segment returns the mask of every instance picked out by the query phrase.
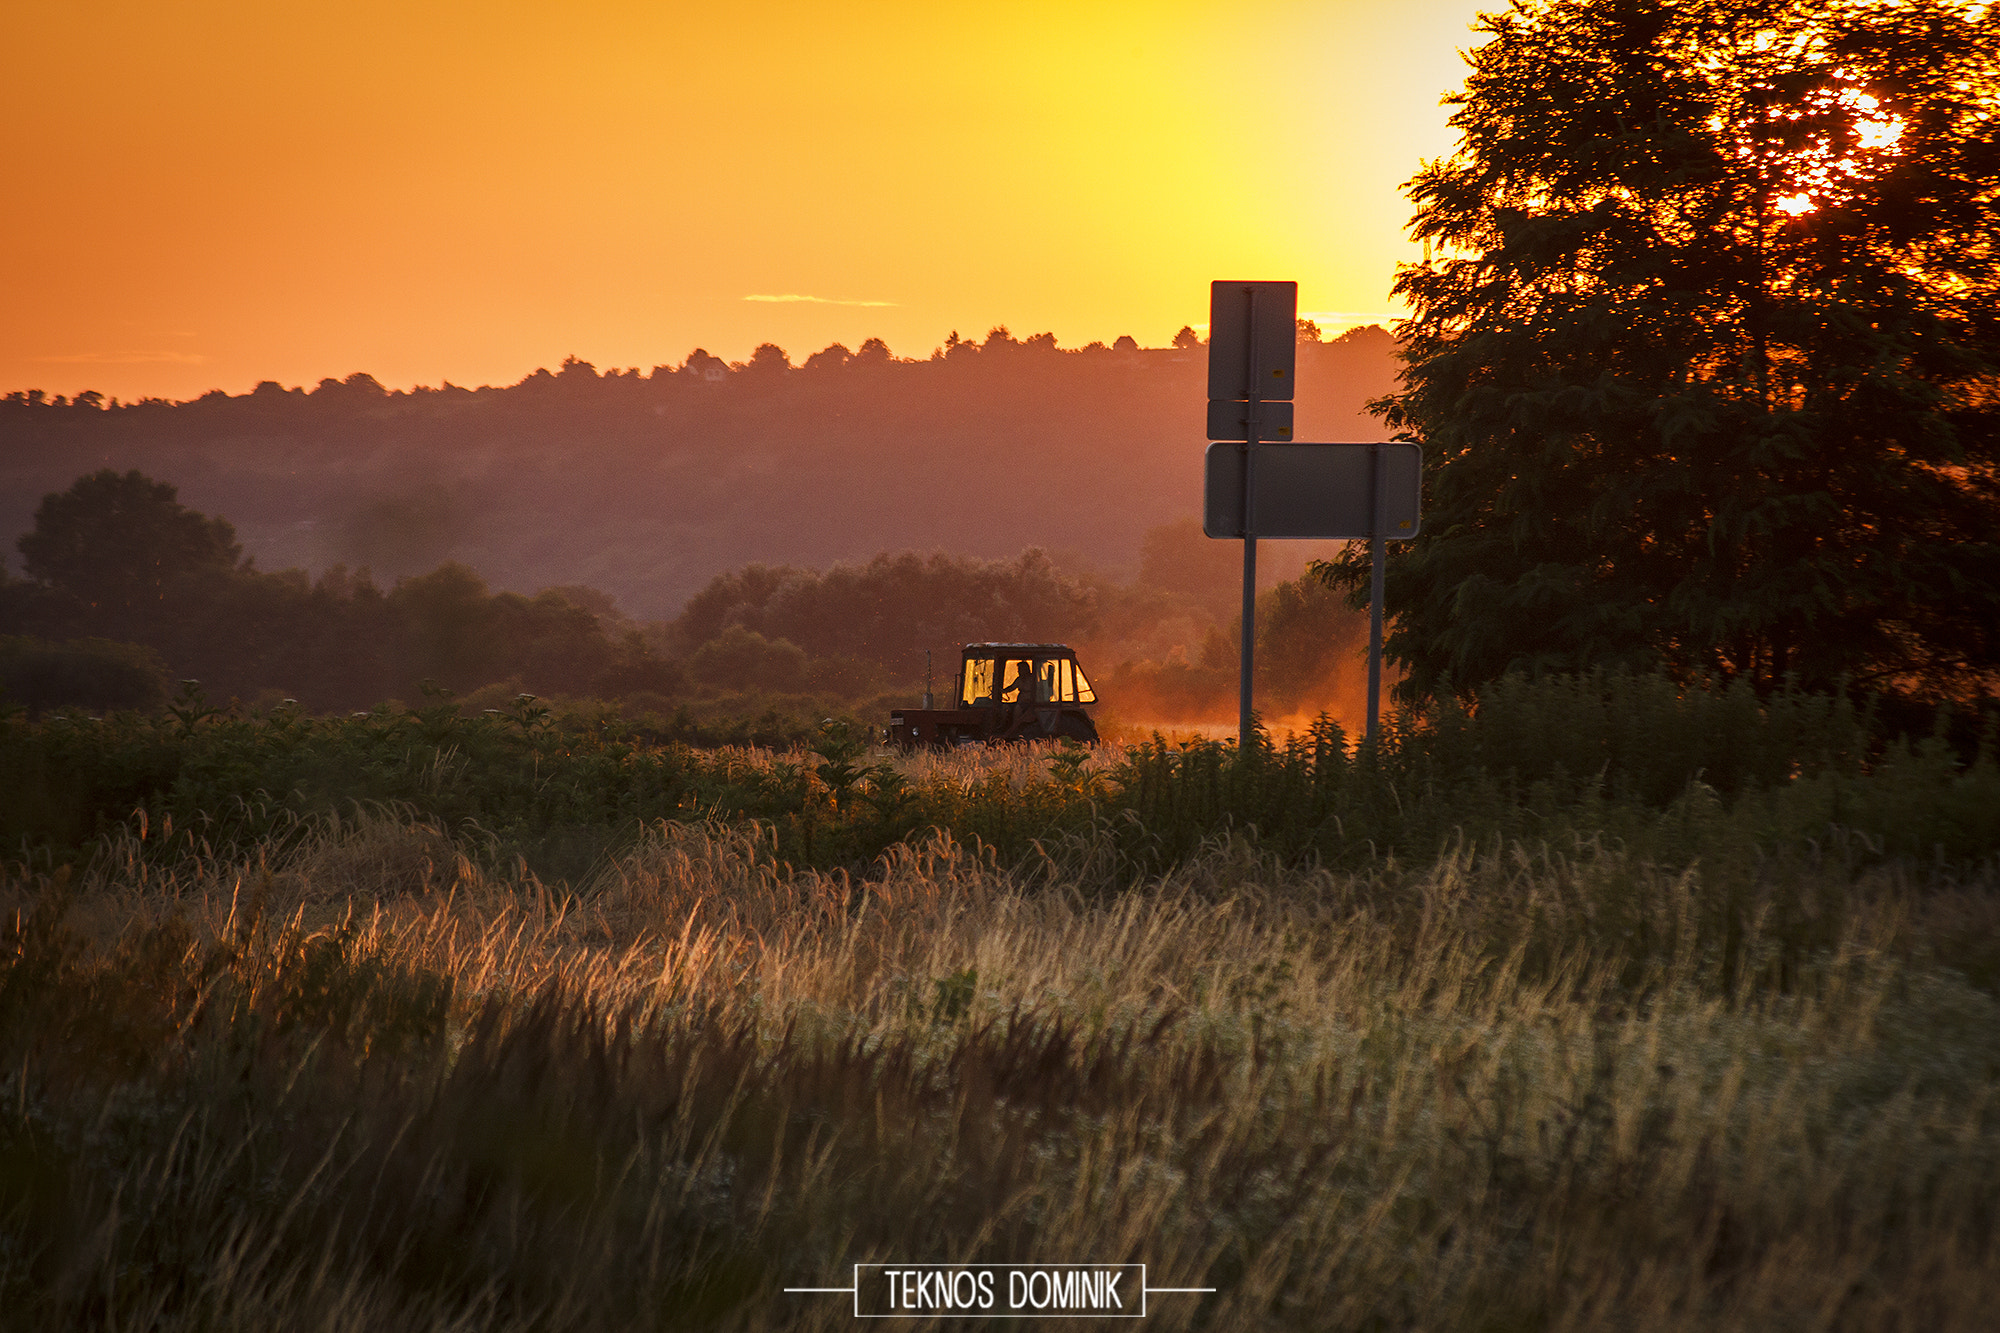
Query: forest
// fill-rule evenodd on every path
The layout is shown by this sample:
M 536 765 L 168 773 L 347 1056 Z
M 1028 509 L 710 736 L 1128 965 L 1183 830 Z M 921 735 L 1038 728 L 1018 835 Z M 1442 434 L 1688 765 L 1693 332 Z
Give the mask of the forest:
M 828 709 L 882 721 L 892 703 L 912 702 L 927 663 L 947 691 L 962 642 L 999 639 L 1073 642 L 1095 659 L 1126 725 L 1199 723 L 1228 715 L 1240 581 L 1234 547 L 1205 539 L 1192 519 L 1147 532 L 1131 583 L 1064 568 L 1038 548 L 1005 560 L 905 551 L 823 570 L 756 564 L 715 576 L 669 622 L 635 623 L 600 589 L 566 584 L 529 595 L 492 591 L 477 571 L 453 561 L 380 587 L 367 571 L 258 571 L 227 520 L 188 509 L 167 482 L 105 469 L 45 498 L 19 547 L 27 577 L 0 579 L 0 700 L 41 713 L 62 707 L 157 710 L 178 681 L 195 680 L 217 700 L 267 706 L 286 699 L 315 711 L 350 711 L 442 691 L 478 708 L 526 693 L 553 700 L 616 702 L 631 712 L 675 717 L 687 737 L 691 716 L 787 715 L 787 738 Z M 1322 583 L 1301 576 L 1263 592 L 1257 633 L 1265 655 L 1260 680 L 1274 717 L 1338 712 L 1352 704 L 1363 618 Z
M 506 388 L 386 390 L 364 373 L 301 391 L 266 383 L 247 395 L 129 404 L 18 391 L 0 400 L 0 501 L 23 530 L 19 575 L 0 565 L 0 684 L 21 704 L 107 707 L 156 698 L 173 680 L 198 679 L 215 698 L 349 710 L 418 696 L 425 682 L 486 703 L 518 694 L 627 700 L 634 710 L 810 715 L 844 707 L 874 714 L 915 697 L 928 661 L 948 681 L 961 642 L 1013 638 L 1074 642 L 1114 686 L 1112 710 L 1134 725 L 1225 721 L 1240 600 L 1235 547 L 1199 536 L 1199 388 L 1206 350 L 1188 329 L 1172 348 L 1058 347 L 1049 334 L 1019 340 L 997 327 L 982 341 L 952 337 L 928 360 L 895 359 L 879 341 L 822 350 L 796 366 L 774 345 L 733 366 L 698 350 L 677 366 L 602 373 L 575 359 Z M 1269 708 L 1274 717 L 1356 717 L 1354 617 L 1303 570 L 1328 542 L 1267 546 L 1261 565 Z M 1380 433 L 1360 408 L 1392 381 L 1394 343 L 1372 326 L 1325 341 L 1308 321 L 1300 326 L 1301 426 L 1361 439 Z M 66 495 L 70 540 L 110 569 L 153 570 L 148 598 L 93 593 L 93 571 L 30 557 L 47 506 Z M 138 667 L 81 669 L 85 639 L 143 645 L 161 683 L 105 684 Z M 217 542 L 171 556 L 118 544 L 165 533 L 186 513 L 227 525 Z
M 525 592 L 574 584 L 600 589 L 638 621 L 666 621 L 715 576 L 756 563 L 822 568 L 903 550 L 1005 560 L 1039 546 L 1069 566 L 1131 578 L 1147 531 L 1200 513 L 1204 349 L 1189 330 L 1178 347 L 1140 348 L 1129 339 L 1063 350 L 1049 334 L 1020 339 L 997 327 L 982 340 L 956 336 L 929 357 L 897 359 L 878 341 L 817 351 L 796 364 L 774 344 L 733 366 L 698 349 L 676 365 L 600 370 L 574 359 L 502 387 L 437 386 L 390 392 L 364 372 L 308 388 L 266 382 L 247 394 L 214 392 L 189 402 L 116 403 L 88 393 L 67 402 L 27 389 L 0 397 L 0 534 L 25 534 L 41 499 L 93 471 L 135 471 L 171 483 L 191 508 L 228 517 L 248 553 L 266 570 L 366 570 L 383 585 L 457 561 L 497 587 Z M 1301 333 L 1298 428 L 1303 439 L 1382 439 L 1363 405 L 1394 385 L 1394 341 L 1372 325 L 1323 341 L 1315 328 Z M 1294 577 L 1310 553 L 1273 551 Z

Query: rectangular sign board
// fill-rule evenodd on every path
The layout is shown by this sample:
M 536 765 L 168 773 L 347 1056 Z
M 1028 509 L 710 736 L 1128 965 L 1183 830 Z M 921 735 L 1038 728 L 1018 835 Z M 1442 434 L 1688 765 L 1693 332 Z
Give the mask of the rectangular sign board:
M 1357 539 L 1372 536 L 1371 468 L 1379 468 L 1383 538 L 1406 539 L 1416 536 L 1420 525 L 1421 446 L 1402 442 L 1378 444 L 1298 442 L 1255 447 L 1252 536 L 1262 539 Z M 1211 538 L 1243 538 L 1243 444 L 1213 443 L 1207 449 L 1203 532 Z
M 1254 396 L 1260 399 L 1292 400 L 1296 356 L 1297 283 L 1290 281 L 1216 281 L 1211 284 L 1208 399 L 1237 400 Z
M 1248 439 L 1250 403 L 1242 400 L 1209 400 L 1207 407 L 1207 436 L 1209 440 L 1244 441 Z M 1290 442 L 1293 434 L 1294 404 L 1288 401 L 1272 402 L 1260 401 L 1257 405 L 1257 438 L 1265 442 Z

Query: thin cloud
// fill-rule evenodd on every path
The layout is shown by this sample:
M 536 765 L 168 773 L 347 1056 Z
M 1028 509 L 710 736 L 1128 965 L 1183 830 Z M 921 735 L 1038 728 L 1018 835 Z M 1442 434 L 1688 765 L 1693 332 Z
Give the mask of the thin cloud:
M 205 355 L 171 351 L 136 351 L 88 352 L 58 355 L 43 355 L 30 358 L 32 362 L 50 364 L 103 365 L 170 364 L 200 365 L 208 359 Z
M 803 294 L 788 293 L 784 294 L 752 294 L 742 297 L 744 301 L 774 303 L 805 303 L 865 307 L 893 307 L 898 303 L 876 300 L 855 300 L 823 297 Z

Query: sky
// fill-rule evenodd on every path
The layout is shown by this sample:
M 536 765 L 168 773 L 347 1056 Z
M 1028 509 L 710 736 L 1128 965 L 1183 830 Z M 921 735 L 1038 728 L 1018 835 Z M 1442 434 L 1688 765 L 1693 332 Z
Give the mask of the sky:
M 797 361 L 828 344 L 882 337 L 898 356 L 926 356 L 950 334 L 1053 332 L 1065 348 L 1128 334 L 1153 347 L 1204 318 L 1211 279 L 1296 279 L 1302 308 L 1329 330 L 1388 318 L 1394 265 L 1414 258 L 1400 184 L 1452 146 L 1440 97 L 1460 85 L 1479 0 L 1141 0 L 691 3 L 661 0 L 362 0 L 275 4 L 268 0 L 23 0 L 0 15 L 11 66 L 0 86 L 0 148 L 11 167 L 0 215 L 0 389 L 182 398 L 368 372 L 389 386 L 507 384 L 574 354 L 602 368 L 680 364 L 696 346 L 733 361 L 772 341 Z

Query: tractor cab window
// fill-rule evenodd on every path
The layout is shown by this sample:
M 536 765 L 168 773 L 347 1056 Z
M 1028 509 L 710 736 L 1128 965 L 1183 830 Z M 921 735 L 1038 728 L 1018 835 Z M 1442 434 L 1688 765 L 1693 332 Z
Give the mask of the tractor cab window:
M 1066 660 L 1062 664 L 1064 668 L 1064 685 L 1065 691 L 1062 697 L 1067 701 L 1083 703 L 1095 703 L 1095 693 L 1081 669 L 1075 662 Z
M 1063 703 L 1094 702 L 1094 696 L 1081 671 L 1071 659 L 1060 659 L 1044 664 L 1051 677 L 1052 698 Z
M 1035 662 L 1028 659 L 1010 659 L 1005 662 L 1002 679 L 1004 683 L 1000 697 L 1001 703 L 1032 703 L 1046 700 L 1047 696 L 1039 691 Z
M 977 658 L 964 661 L 959 698 L 960 707 L 990 707 L 995 705 L 1095 703 L 1096 697 L 1089 682 L 1072 658 Z
M 990 657 L 965 660 L 960 703 L 961 707 L 976 707 L 989 706 L 994 703 L 994 661 Z

